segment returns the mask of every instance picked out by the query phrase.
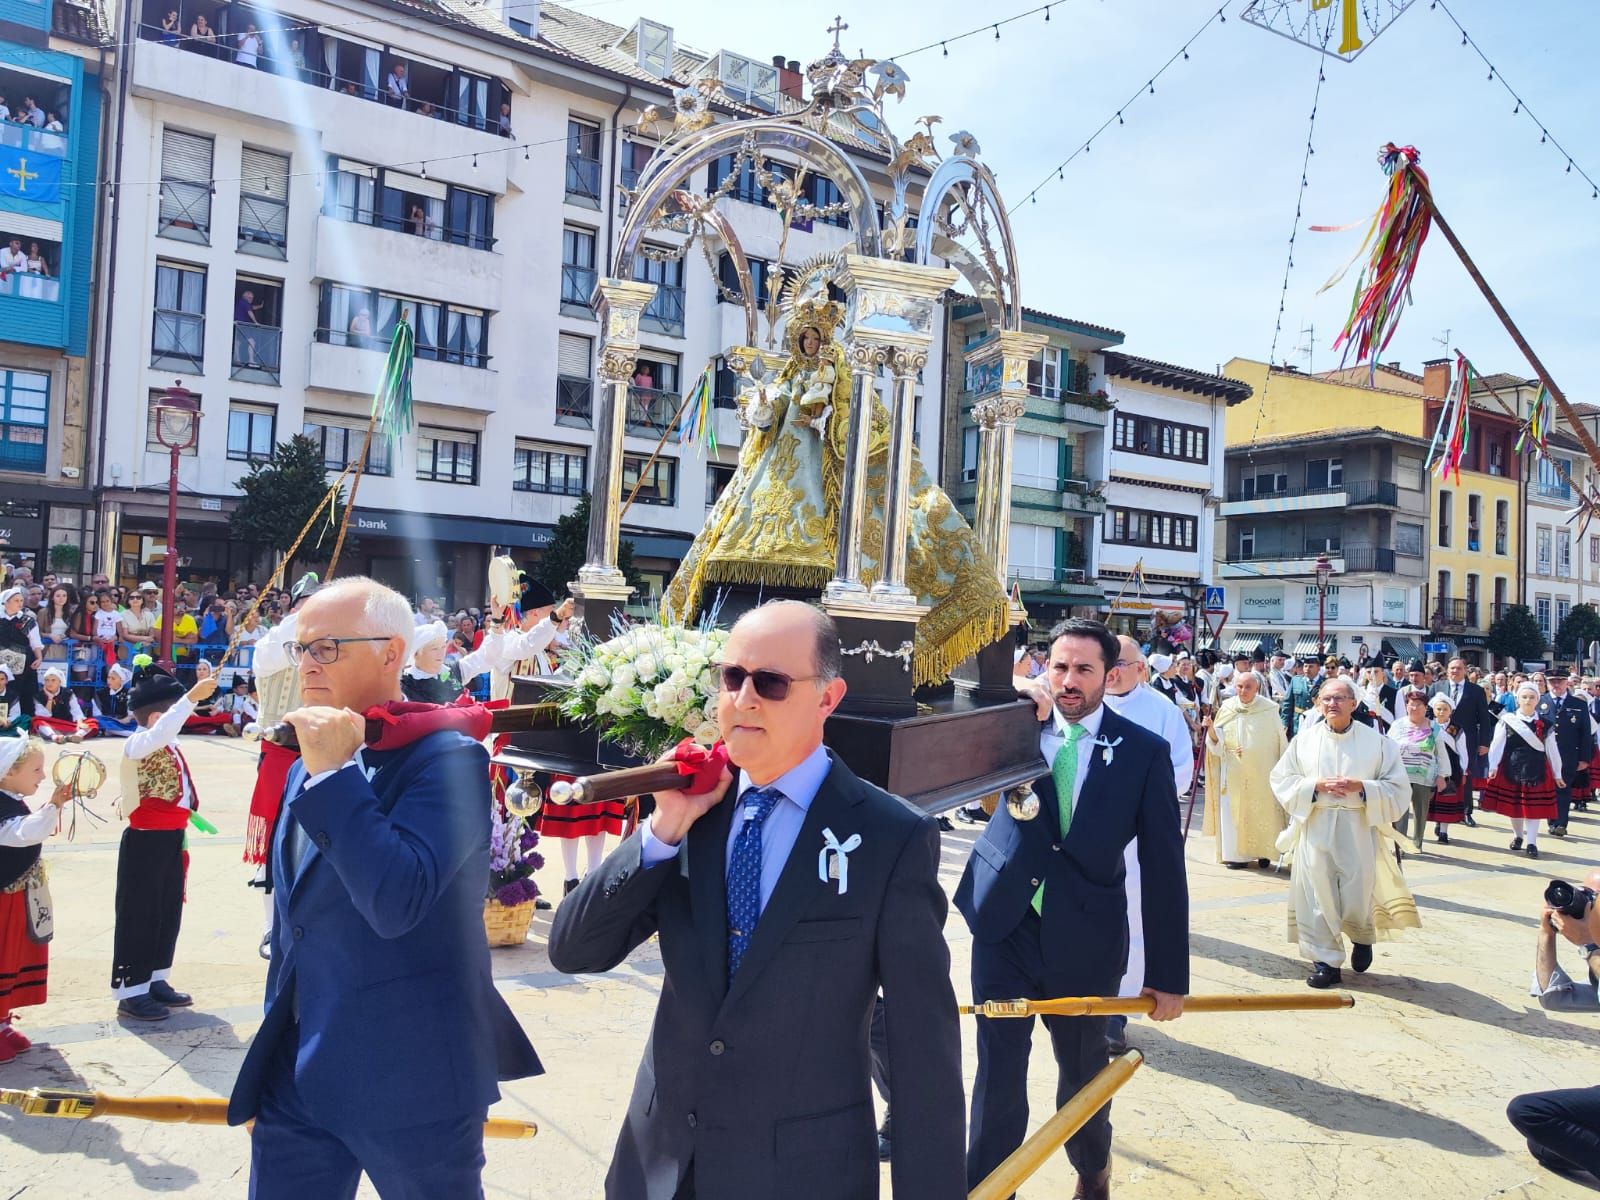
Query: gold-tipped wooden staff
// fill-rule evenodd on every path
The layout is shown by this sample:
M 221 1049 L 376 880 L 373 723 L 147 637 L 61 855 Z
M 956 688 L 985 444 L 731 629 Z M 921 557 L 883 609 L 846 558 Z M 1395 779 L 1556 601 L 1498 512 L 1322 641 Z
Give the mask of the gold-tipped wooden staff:
M 120 1097 L 103 1093 L 39 1088 L 24 1090 L 0 1088 L 0 1106 L 16 1107 L 23 1115 L 78 1120 L 100 1117 L 124 1117 L 151 1122 L 226 1125 L 228 1101 L 212 1098 L 161 1097 Z M 484 1137 L 499 1139 L 524 1139 L 534 1137 L 538 1131 L 536 1123 L 492 1117 L 484 1121 Z
M 1156 1005 L 1153 996 L 1131 997 L 1070 997 L 1040 1000 L 1000 1000 L 959 1006 L 959 1014 L 996 1018 L 1022 1018 L 1036 1016 L 1101 1016 L 1150 1014 Z M 1351 992 L 1324 992 L 1210 995 L 1192 995 L 1184 998 L 1184 1014 L 1199 1012 L 1245 1012 L 1334 1009 L 1354 1007 L 1355 1000 Z
M 1113 1060 L 1100 1071 L 1057 1112 L 971 1191 L 967 1200 L 1000 1200 L 1011 1195 L 1093 1117 L 1132 1076 L 1143 1063 L 1143 1057 L 1138 1050 L 1130 1050 Z

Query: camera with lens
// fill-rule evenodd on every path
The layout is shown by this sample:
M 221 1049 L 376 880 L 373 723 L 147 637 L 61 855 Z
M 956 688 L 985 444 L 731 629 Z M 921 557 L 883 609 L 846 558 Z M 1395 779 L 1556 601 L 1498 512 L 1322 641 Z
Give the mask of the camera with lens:
M 1575 886 L 1562 880 L 1551 880 L 1544 893 L 1545 902 L 1550 908 L 1576 920 L 1583 920 L 1596 899 L 1596 891 L 1587 887 Z

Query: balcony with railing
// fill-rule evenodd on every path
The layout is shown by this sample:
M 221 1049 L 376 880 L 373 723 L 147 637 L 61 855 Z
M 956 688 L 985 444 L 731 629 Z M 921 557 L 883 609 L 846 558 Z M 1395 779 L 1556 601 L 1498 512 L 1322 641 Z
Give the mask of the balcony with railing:
M 677 413 L 681 398 L 677 392 L 639 386 L 630 386 L 628 393 L 626 420 L 626 432 L 647 436 L 659 436 L 671 428 Z
M 160 196 L 158 234 L 163 237 L 206 245 L 210 244 L 211 206 L 212 195 L 210 182 L 165 178 L 160 182 Z
M 672 336 L 682 337 L 684 329 L 685 294 L 683 286 L 661 284 L 657 286 L 657 291 L 642 315 L 641 324 L 643 328 Z
M 269 258 L 283 259 L 287 257 L 287 237 L 288 205 L 285 200 L 257 195 L 241 194 L 240 198 L 237 248 L 242 252 Z
M 0 296 L 59 303 L 60 297 L 61 280 L 42 274 L 14 271 L 0 274 Z
M 1435 601 L 1430 622 L 1431 627 L 1436 630 L 1457 630 L 1476 629 L 1480 627 L 1478 621 L 1479 601 L 1462 598 L 1442 597 Z
M 602 165 L 599 159 L 568 150 L 565 163 L 565 192 L 567 200 L 589 207 L 599 207 L 602 187 Z
M 1323 487 L 1306 487 L 1264 491 L 1256 487 L 1230 489 L 1219 513 L 1224 517 L 1269 514 L 1363 506 L 1380 506 L 1397 507 L 1399 503 L 1398 488 L 1395 483 L 1381 480 L 1347 480 L 1339 484 Z
M 282 329 L 251 322 L 234 322 L 231 379 L 277 385 L 281 382 Z
M 590 379 L 570 376 L 557 376 L 555 422 L 560 425 L 581 428 L 592 428 L 593 412 L 593 386 Z
M 560 302 L 564 311 L 580 313 L 584 315 L 592 315 L 591 301 L 597 285 L 597 273 L 594 268 L 563 264 L 561 271 L 561 285 Z
M 1395 573 L 1396 569 L 1396 553 L 1392 548 L 1375 546 L 1348 546 L 1341 552 L 1347 572 Z
M 1014 565 L 1009 568 L 1008 590 L 1015 583 L 1024 594 L 1039 597 L 1053 597 L 1070 601 L 1087 603 L 1100 601 L 1104 594 L 1091 571 L 1083 567 Z
M 1398 487 L 1396 483 L 1379 480 L 1365 480 L 1363 481 L 1348 481 L 1343 486 L 1347 504 L 1352 507 L 1370 505 L 1395 507 L 1399 505 Z
M 186 311 L 159 309 L 154 312 L 151 365 L 196 374 L 203 373 L 204 339 L 204 317 L 200 314 Z

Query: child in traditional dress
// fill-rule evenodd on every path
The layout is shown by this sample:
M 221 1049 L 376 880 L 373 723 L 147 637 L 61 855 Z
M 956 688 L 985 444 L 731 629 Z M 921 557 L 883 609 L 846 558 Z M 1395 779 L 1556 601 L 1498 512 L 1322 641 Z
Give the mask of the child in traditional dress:
M 193 712 L 184 723 L 181 732 L 194 734 L 201 733 L 225 733 L 231 723 L 231 717 L 207 698 L 196 703 Z M 195 668 L 197 682 L 203 680 L 216 680 L 216 670 L 208 660 L 202 658 L 197 661 Z
M 413 641 L 411 660 L 402 672 L 401 683 L 403 695 L 410 701 L 444 704 L 452 703 L 464 690 L 457 662 L 446 662 L 446 652 L 450 640 L 446 626 L 437 620 L 417 628 Z
M 1528 857 L 1538 859 L 1537 841 L 1539 822 L 1554 819 L 1557 813 L 1555 792 L 1557 781 L 1563 779 L 1563 766 L 1553 724 L 1535 715 L 1541 694 L 1536 684 L 1527 681 L 1516 688 L 1517 712 L 1499 715 L 1489 751 L 1487 778 L 1483 786 L 1480 808 L 1510 817 L 1514 835 L 1510 850 L 1525 850 Z
M 229 723 L 222 731 L 229 736 L 242 737 L 245 726 L 257 722 L 259 717 L 259 709 L 251 694 L 251 680 L 246 674 L 236 674 L 233 679 L 232 691 L 217 702 L 215 711 L 228 715 Z
M 0 662 L 0 736 L 9 735 L 23 736 L 28 733 L 31 719 L 21 711 L 22 685 L 16 680 L 16 673 L 8 663 Z
M 41 675 L 41 688 L 35 699 L 34 715 L 32 719 L 32 732 L 49 741 L 80 742 L 86 737 L 94 736 L 98 731 L 97 723 L 87 717 L 76 694 L 66 686 L 66 675 L 59 667 L 49 667 Z
M 215 675 L 199 681 L 187 693 L 175 677 L 155 667 L 137 672 L 129 707 L 142 728 L 127 739 L 121 772 L 122 796 L 118 809 L 127 820 L 119 851 L 115 905 L 114 957 L 111 983 L 121 1017 L 146 1021 L 165 1020 L 171 1008 L 192 1006 L 192 997 L 176 991 L 168 981 L 181 922 L 186 864 L 185 830 L 199 803 L 191 773 L 177 743 L 177 736 L 197 704 L 210 698 L 216 687 Z
M 1437 724 L 1443 732 L 1442 744 L 1449 767 L 1448 784 L 1438 789 L 1432 798 L 1430 815 L 1435 824 L 1435 838 L 1441 844 L 1450 844 L 1446 826 L 1463 822 L 1466 815 L 1471 780 L 1466 767 L 1470 760 L 1465 735 L 1453 723 L 1453 706 L 1448 695 L 1438 692 L 1429 701 Z
M 93 704 L 96 722 L 102 735 L 107 736 L 126 737 L 138 730 L 138 724 L 132 718 L 129 706 L 132 693 L 128 685 L 132 672 L 120 663 L 114 663 L 106 669 L 106 685 L 95 691 Z
M 23 736 L 0 737 L 0 1063 L 8 1062 L 31 1047 L 31 1042 L 13 1027 L 13 1015 L 16 1008 L 44 1003 L 47 990 L 48 942 L 36 940 L 29 900 L 30 891 L 42 887 L 44 875 L 39 845 L 57 831 L 60 810 L 70 797 L 70 786 L 56 786 L 47 804 L 32 812 L 23 798 L 36 792 L 45 779 L 43 742 Z

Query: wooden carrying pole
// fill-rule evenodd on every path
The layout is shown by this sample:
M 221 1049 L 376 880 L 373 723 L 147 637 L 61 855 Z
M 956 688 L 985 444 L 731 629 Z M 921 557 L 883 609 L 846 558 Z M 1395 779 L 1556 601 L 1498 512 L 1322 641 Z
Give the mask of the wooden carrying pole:
M 1144 1061 L 1138 1050 L 1130 1050 L 1113 1060 L 1099 1072 L 1055 1114 L 969 1193 L 968 1200 L 1001 1200 L 1012 1195 L 1110 1100 L 1116 1091 L 1128 1081 Z
M 1426 198 L 1435 224 L 1456 253 L 1463 266 L 1483 295 L 1513 341 L 1521 351 L 1548 392 L 1596 469 L 1600 471 L 1600 449 L 1561 390 L 1512 319 L 1440 211 L 1425 177 L 1413 171 L 1413 178 Z M 1408 162 L 1406 169 L 1411 171 L 1412 165 Z
M 1019 1018 L 1040 1015 L 1073 1016 L 1100 1016 L 1150 1014 L 1156 1002 L 1152 996 L 1132 997 L 1071 997 L 1041 1000 L 1002 1000 L 959 1006 L 959 1014 L 995 1018 Z M 1251 1012 L 1338 1009 L 1353 1007 L 1355 1001 L 1351 992 L 1325 992 L 1212 995 L 1193 995 L 1184 998 L 1184 1015 L 1199 1012 Z
M 226 1125 L 228 1101 L 212 1098 L 161 1097 L 122 1097 L 99 1093 L 36 1088 L 25 1091 L 0 1089 L 0 1104 L 16 1107 L 25 1115 L 81 1120 L 98 1117 L 124 1117 L 151 1122 Z M 500 1139 L 522 1139 L 534 1137 L 538 1132 L 536 1124 L 504 1118 L 488 1118 L 484 1124 L 484 1137 Z

